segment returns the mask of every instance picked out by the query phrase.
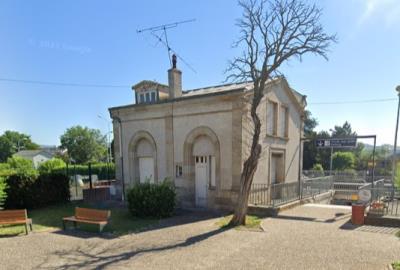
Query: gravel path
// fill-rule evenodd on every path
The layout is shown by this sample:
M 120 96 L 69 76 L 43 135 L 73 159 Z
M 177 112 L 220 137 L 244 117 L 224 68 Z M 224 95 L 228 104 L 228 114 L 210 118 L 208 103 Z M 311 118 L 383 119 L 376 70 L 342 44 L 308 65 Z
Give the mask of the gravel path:
M 278 218 L 268 218 L 263 221 L 264 232 L 255 232 L 232 230 L 221 230 L 214 225 L 217 220 L 203 213 L 181 217 L 180 223 L 193 222 L 174 226 L 168 226 L 176 223 L 174 219 L 164 223 L 165 227 L 112 239 L 104 239 L 74 232 L 67 235 L 56 233 L 34 233 L 27 236 L 0 238 L 0 269 L 169 269 L 372 269 L 383 269 L 392 261 L 400 259 L 400 240 L 394 236 L 394 231 L 376 229 L 363 231 L 362 227 L 356 228 L 348 224 L 350 209 L 345 207 L 324 207 L 317 205 L 306 205 L 283 212 Z M 198 218 L 197 222 L 192 220 Z

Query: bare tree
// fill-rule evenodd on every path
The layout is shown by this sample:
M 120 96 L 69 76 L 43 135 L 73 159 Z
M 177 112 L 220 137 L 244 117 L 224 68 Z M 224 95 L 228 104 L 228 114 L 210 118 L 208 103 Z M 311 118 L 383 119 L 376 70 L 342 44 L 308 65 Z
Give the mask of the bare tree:
M 257 109 L 265 93 L 267 82 L 280 74 L 279 69 L 283 63 L 293 58 L 301 60 L 304 55 L 310 53 L 327 58 L 328 49 L 331 43 L 336 41 L 336 36 L 326 34 L 320 22 L 322 11 L 315 5 L 310 5 L 301 0 L 242 0 L 238 3 L 243 9 L 242 17 L 237 24 L 241 31 L 241 36 L 235 45 L 244 48 L 242 54 L 231 61 L 227 70 L 228 74 L 228 80 L 237 81 L 253 81 L 253 91 L 251 101 L 250 115 L 252 120 L 252 142 L 250 148 L 250 153 L 243 165 L 241 176 L 241 186 L 237 206 L 230 225 L 240 225 L 245 224 L 245 217 L 247 212 L 249 195 L 254 175 L 257 169 L 258 163 L 262 150 L 259 140 L 261 127 L 261 122 L 257 113 Z

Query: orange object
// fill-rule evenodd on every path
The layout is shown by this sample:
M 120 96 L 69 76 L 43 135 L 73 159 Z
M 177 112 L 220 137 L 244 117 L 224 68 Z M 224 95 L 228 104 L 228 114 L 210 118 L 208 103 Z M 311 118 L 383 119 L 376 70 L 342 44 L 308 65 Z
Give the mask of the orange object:
M 351 220 L 352 224 L 357 225 L 363 225 L 364 223 L 364 217 L 365 209 L 365 205 L 361 205 L 353 204 L 352 207 L 352 216 Z

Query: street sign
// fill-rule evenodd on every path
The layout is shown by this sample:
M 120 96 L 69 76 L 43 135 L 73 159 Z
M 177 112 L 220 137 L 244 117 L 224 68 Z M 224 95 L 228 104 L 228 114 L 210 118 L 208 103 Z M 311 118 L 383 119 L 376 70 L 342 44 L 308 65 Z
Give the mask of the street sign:
M 358 138 L 340 138 L 338 139 L 332 138 L 330 139 L 317 139 L 316 142 L 316 146 L 319 148 L 352 148 L 356 147 L 357 139 Z

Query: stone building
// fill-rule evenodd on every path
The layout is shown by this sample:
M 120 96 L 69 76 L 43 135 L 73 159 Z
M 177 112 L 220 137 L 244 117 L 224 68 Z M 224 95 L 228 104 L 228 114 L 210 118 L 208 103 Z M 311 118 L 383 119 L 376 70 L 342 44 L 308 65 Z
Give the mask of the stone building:
M 176 58 L 172 67 L 168 72 L 168 86 L 151 81 L 142 81 L 132 87 L 136 103 L 109 109 L 113 123 L 117 178 L 122 193 L 135 183 L 147 181 L 156 183 L 168 178 L 173 182 L 177 190 L 179 204 L 183 207 L 199 207 L 231 209 L 235 204 L 240 184 L 240 177 L 242 165 L 248 154 L 251 141 L 251 122 L 249 111 L 252 92 L 252 83 L 235 83 L 182 91 L 182 72 L 176 68 Z M 278 78 L 269 82 L 265 90 L 265 96 L 260 104 L 258 112 L 262 122 L 261 142 L 263 151 L 255 177 L 254 183 L 272 184 L 298 181 L 301 163 L 301 134 L 305 104 L 305 97 L 290 88 L 285 78 Z

